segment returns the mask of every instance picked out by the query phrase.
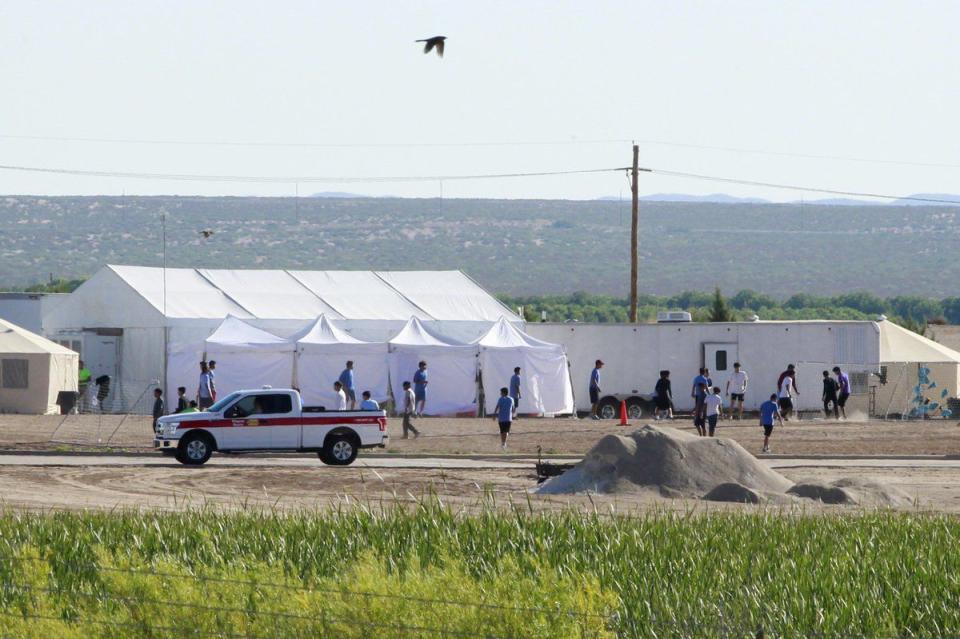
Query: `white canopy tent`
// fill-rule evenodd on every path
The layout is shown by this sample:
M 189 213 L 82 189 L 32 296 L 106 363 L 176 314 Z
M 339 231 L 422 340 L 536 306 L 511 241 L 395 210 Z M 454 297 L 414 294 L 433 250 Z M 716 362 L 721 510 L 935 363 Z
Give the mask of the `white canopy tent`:
M 389 381 L 387 361 L 388 348 L 386 343 L 374 343 L 358 340 L 329 322 L 326 316 L 322 315 L 299 334 L 290 339 L 296 343 L 296 385 L 300 388 L 304 403 L 310 405 L 335 406 L 336 399 L 332 386 L 343 370 L 348 359 L 354 361 L 354 378 L 359 404 L 361 391 L 369 390 L 373 398 L 379 402 L 389 399 Z
M 205 356 L 208 361 L 213 360 L 217 362 L 215 382 L 219 396 L 236 390 L 256 388 L 266 385 L 277 387 L 291 387 L 293 380 L 294 356 L 295 346 L 293 342 L 257 328 L 233 316 L 228 316 L 205 342 Z M 188 396 L 192 395 L 194 389 L 188 388 Z M 199 378 L 199 367 L 195 376 Z
M 0 413 L 50 414 L 58 412 L 57 397 L 60 391 L 77 391 L 78 354 L 73 351 L 9 322 L 0 319 Z
M 479 362 L 485 394 L 486 411 L 490 413 L 495 410 L 500 387 L 508 387 L 515 367 L 521 367 L 519 413 L 556 414 L 574 413 L 574 400 L 567 358 L 562 346 L 539 340 L 520 331 L 501 317 L 487 333 L 475 342 L 479 349 Z
M 415 317 L 411 317 L 399 333 L 390 339 L 388 360 L 391 386 L 398 410 L 402 409 L 403 381 L 412 382 L 420 360 L 426 361 L 428 365 L 428 380 L 425 413 L 432 415 L 451 415 L 477 412 L 477 386 L 476 382 L 477 364 L 477 347 L 473 345 L 456 343 L 429 330 Z

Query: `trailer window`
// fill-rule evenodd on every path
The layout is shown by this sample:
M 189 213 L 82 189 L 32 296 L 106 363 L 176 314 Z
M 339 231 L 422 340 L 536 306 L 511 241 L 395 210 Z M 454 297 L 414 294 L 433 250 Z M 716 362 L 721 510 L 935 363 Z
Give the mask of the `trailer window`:
M 715 362 L 714 369 L 717 371 L 724 371 L 728 369 L 727 362 L 727 350 L 717 350 L 715 356 Z

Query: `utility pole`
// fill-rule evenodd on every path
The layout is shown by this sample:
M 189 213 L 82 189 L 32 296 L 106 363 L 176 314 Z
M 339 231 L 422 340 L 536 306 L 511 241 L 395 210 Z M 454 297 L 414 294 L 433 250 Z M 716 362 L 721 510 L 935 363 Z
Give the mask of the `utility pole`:
M 631 268 L 629 321 L 637 324 L 638 302 L 638 224 L 639 208 L 638 197 L 639 149 L 638 145 L 634 143 L 631 176 L 632 208 L 631 231 Z

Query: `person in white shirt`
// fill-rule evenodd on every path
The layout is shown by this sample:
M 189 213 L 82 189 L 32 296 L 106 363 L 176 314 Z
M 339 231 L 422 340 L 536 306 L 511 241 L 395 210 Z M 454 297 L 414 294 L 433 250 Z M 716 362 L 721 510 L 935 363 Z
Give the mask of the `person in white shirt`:
M 730 398 L 730 402 L 731 414 L 735 405 L 737 406 L 738 414 L 737 419 L 742 421 L 743 409 L 743 405 L 748 384 L 749 378 L 746 372 L 742 370 L 740 362 L 734 362 L 734 372 L 728 380 L 726 386 L 726 393 Z
M 411 424 L 411 419 L 414 414 L 416 409 L 417 399 L 409 381 L 403 381 L 403 419 L 402 423 L 403 433 L 403 439 L 408 439 L 408 432 L 412 431 L 415 438 L 419 437 L 419 431 Z
M 363 391 L 362 396 L 362 401 L 360 405 L 360 410 L 380 410 L 380 406 L 376 401 L 372 399 L 370 391 Z
M 708 394 L 704 399 L 705 409 L 708 428 L 708 436 L 714 437 L 717 422 L 722 414 L 722 405 L 723 401 L 720 387 L 714 387 L 711 394 Z
M 789 421 L 789 417 L 794 408 L 792 399 L 795 392 L 795 374 L 792 370 L 788 370 L 788 372 L 781 377 L 778 395 L 779 405 L 783 421 Z
M 347 399 L 346 394 L 340 381 L 336 381 L 334 384 L 334 390 L 337 396 L 337 402 L 338 406 L 336 410 L 343 411 L 347 410 Z

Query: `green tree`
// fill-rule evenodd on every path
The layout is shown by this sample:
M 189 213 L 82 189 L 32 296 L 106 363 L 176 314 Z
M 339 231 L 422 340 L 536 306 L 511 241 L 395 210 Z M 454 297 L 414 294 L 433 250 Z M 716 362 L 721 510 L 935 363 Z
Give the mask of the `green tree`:
M 723 297 L 719 287 L 716 287 L 714 294 L 710 315 L 710 322 L 729 322 L 734 320 L 733 314 L 730 310 L 724 297 Z

